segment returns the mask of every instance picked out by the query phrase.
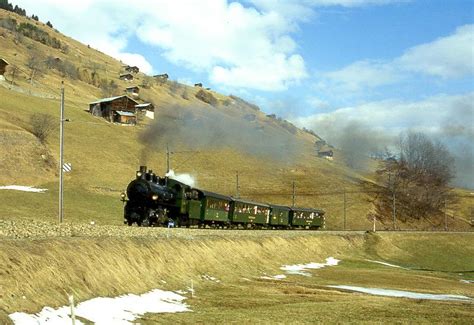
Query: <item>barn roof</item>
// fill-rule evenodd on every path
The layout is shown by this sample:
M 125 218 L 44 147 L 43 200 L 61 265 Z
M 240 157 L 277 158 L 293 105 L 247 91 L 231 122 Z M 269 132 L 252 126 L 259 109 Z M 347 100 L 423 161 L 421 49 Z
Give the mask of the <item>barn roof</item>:
M 116 111 L 117 114 L 121 116 L 135 116 L 134 113 L 130 112 L 122 111 Z
M 144 108 L 148 107 L 153 106 L 152 103 L 145 103 L 141 104 L 135 105 L 136 108 Z
M 101 103 L 110 102 L 119 99 L 123 97 L 127 97 L 128 99 L 136 104 L 139 104 L 136 101 L 129 97 L 124 95 L 120 96 L 118 96 L 106 98 L 102 99 L 92 102 L 89 103 L 89 105 L 93 104 L 97 104 Z

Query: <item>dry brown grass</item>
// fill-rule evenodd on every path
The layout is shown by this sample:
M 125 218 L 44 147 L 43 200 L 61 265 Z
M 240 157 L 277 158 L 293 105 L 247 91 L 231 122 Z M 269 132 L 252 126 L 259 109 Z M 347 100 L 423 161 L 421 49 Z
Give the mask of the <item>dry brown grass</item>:
M 472 304 L 435 302 L 420 302 L 343 293 L 326 288 L 325 284 L 349 284 L 426 292 L 474 295 L 471 285 L 459 283 L 459 278 L 470 278 L 469 274 L 460 275 L 444 271 L 474 270 L 473 259 L 472 234 L 409 234 L 401 235 L 383 234 L 375 235 L 357 234 L 341 236 L 318 232 L 208 231 L 178 229 L 171 230 L 169 238 L 165 237 L 167 229 L 147 229 L 161 234 L 162 238 L 150 239 L 142 236 L 128 237 L 77 237 L 30 240 L 1 240 L 0 247 L 2 254 L 0 258 L 0 321 L 5 321 L 8 314 L 19 310 L 32 312 L 39 311 L 44 305 L 57 306 L 66 304 L 68 293 L 73 293 L 79 302 L 97 296 L 114 296 L 126 293 L 141 293 L 154 288 L 177 290 L 186 288 L 194 280 L 197 297 L 188 301 L 194 312 L 189 314 L 165 315 L 148 319 L 162 322 L 215 323 L 233 319 L 238 323 L 270 322 L 277 321 L 283 323 L 325 321 L 345 321 L 346 316 L 354 317 L 354 321 L 403 321 L 428 319 L 439 321 L 453 319 L 454 311 L 461 323 L 473 315 Z M 329 255 L 343 260 L 341 266 L 314 271 L 316 276 L 310 278 L 293 276 L 281 282 L 259 280 L 263 274 L 281 274 L 280 265 L 324 261 Z M 364 258 L 381 259 L 402 265 L 433 269 L 435 271 L 402 271 L 366 262 Z M 203 280 L 202 274 L 209 274 L 221 280 L 219 284 Z M 378 314 L 384 307 L 387 313 Z M 314 312 L 303 312 L 308 308 Z

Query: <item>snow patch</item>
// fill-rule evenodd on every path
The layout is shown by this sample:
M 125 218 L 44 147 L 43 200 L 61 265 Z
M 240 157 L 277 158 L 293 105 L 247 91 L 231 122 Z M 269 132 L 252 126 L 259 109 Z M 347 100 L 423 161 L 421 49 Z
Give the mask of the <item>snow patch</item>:
M 146 313 L 172 313 L 190 311 L 187 306 L 182 301 L 186 298 L 173 292 L 156 289 L 149 292 L 139 295 L 132 294 L 124 295 L 113 298 L 98 297 L 80 303 L 75 307 L 75 315 L 81 317 L 98 325 L 115 324 L 130 324 L 138 318 Z M 15 324 L 27 325 L 32 324 L 41 324 L 45 323 L 53 325 L 60 324 L 70 324 L 71 322 L 69 305 L 55 309 L 50 307 L 44 307 L 39 313 L 33 314 L 18 312 L 9 315 Z M 76 319 L 76 324 L 83 324 L 82 322 Z
M 469 297 L 460 295 L 440 294 L 430 294 L 414 292 L 397 290 L 386 289 L 376 288 L 369 288 L 353 286 L 341 285 L 331 285 L 327 287 L 365 293 L 373 295 L 381 296 L 394 297 L 414 299 L 435 300 L 452 301 L 472 301 L 473 299 Z
M 463 279 L 459 281 L 463 283 L 469 283 L 467 284 L 474 283 L 474 280 L 466 280 Z
M 280 275 L 270 276 L 265 276 L 267 275 L 260 277 L 261 279 L 274 280 L 281 280 L 286 278 L 288 276 L 281 274 Z
M 12 185 L 8 185 L 10 186 L 0 186 L 0 190 L 15 190 L 29 192 L 42 193 L 48 190 L 46 189 L 40 189 L 28 186 Z
M 202 279 L 218 283 L 222 282 L 220 280 L 214 277 L 207 274 L 205 274 L 201 275 L 201 277 Z
M 311 274 L 304 271 L 311 269 L 320 269 L 329 266 L 336 266 L 341 261 L 331 257 L 330 257 L 326 259 L 326 263 L 318 263 L 312 262 L 307 264 L 285 265 L 279 268 L 282 270 L 286 271 L 287 274 L 300 275 L 307 276 L 311 276 Z
M 409 270 L 409 268 L 407 268 L 396 265 L 385 262 L 373 260 L 372 260 L 367 259 L 365 260 L 370 262 L 379 264 L 391 267 L 398 268 L 402 269 Z

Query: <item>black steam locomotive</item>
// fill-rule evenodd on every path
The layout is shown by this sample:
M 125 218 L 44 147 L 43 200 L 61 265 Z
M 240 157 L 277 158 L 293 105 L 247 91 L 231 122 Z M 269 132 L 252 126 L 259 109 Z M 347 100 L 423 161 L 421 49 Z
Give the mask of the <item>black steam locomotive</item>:
M 187 226 L 232 228 L 257 229 L 265 228 L 278 229 L 317 229 L 325 227 L 324 211 L 319 209 L 291 207 L 248 201 L 194 188 L 169 177 L 159 177 L 145 166 L 141 166 L 136 173 L 136 179 L 130 182 L 127 188 L 127 194 L 122 193 L 122 201 L 124 201 L 124 223 L 131 226 L 135 223 L 139 226 Z

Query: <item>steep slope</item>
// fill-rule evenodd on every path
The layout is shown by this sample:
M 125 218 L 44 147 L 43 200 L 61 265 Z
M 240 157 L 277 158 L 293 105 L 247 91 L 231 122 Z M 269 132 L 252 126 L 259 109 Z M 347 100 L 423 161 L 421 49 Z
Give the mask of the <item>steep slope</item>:
M 0 81 L 0 160 L 0 185 L 36 185 L 49 190 L 43 194 L 0 191 L 0 198 L 4 203 L 0 218 L 27 218 L 55 220 L 57 215 L 57 162 L 59 154 L 58 131 L 53 132 L 44 144 L 31 133 L 31 116 L 36 113 L 46 113 L 59 120 L 59 86 L 64 79 L 66 98 L 66 117 L 72 121 L 65 124 L 65 161 L 72 163 L 73 171 L 65 177 L 65 197 L 66 221 L 95 221 L 101 223 L 121 224 L 122 211 L 119 196 L 140 164 L 146 164 L 162 175 L 166 170 L 166 145 L 171 149 L 171 167 L 178 173 L 188 173 L 195 177 L 199 187 L 230 195 L 236 192 L 236 172 L 239 172 L 241 196 L 251 199 L 289 205 L 292 201 L 292 182 L 296 184 L 296 205 L 326 208 L 329 228 L 341 228 L 345 214 L 347 228 L 368 229 L 372 223 L 367 217 L 371 207 L 366 194 L 360 192 L 359 180 L 367 180 L 362 175 L 340 163 L 337 151 L 335 161 L 317 158 L 314 151 L 314 143 L 318 137 L 273 116 L 267 116 L 256 107 L 234 96 L 225 96 L 210 90 L 180 84 L 173 81 L 159 82 L 141 73 L 136 74 L 133 83 L 119 80 L 125 64 L 61 34 L 41 23 L 0 9 L 0 55 L 10 63 L 4 81 Z M 152 101 L 155 106 L 155 120 L 144 119 L 134 128 L 109 123 L 86 112 L 88 103 L 108 95 L 121 95 L 126 86 L 141 85 L 140 101 Z M 18 32 L 21 25 L 38 33 L 46 39 L 56 39 L 55 48 Z

